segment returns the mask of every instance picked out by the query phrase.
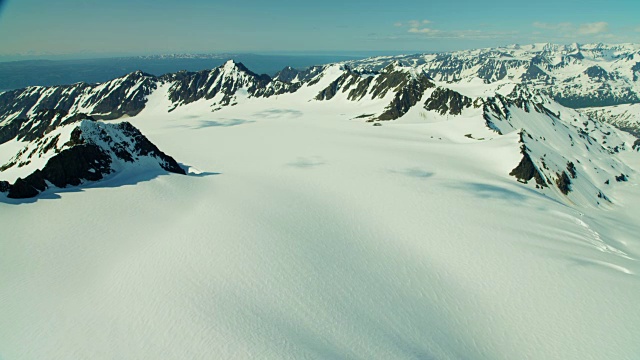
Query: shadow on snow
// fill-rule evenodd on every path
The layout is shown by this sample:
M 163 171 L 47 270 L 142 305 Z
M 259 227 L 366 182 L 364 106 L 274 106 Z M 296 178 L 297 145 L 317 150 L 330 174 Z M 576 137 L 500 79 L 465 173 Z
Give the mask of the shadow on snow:
M 45 199 L 49 200 L 54 199 L 60 199 L 62 193 L 66 193 L 83 192 L 87 189 L 100 188 L 117 188 L 125 186 L 132 186 L 141 183 L 153 180 L 159 177 L 171 175 L 180 176 L 179 174 L 175 174 L 161 169 L 153 170 L 139 172 L 126 170 L 122 172 L 106 176 L 104 179 L 75 186 L 63 188 L 51 187 L 45 190 L 36 196 L 31 198 L 17 199 L 8 198 L 5 194 L 0 193 L 0 203 L 16 205 L 36 203 L 37 201 Z M 195 171 L 190 167 L 183 164 L 179 165 L 188 173 L 185 176 L 197 178 L 220 175 L 220 173 Z

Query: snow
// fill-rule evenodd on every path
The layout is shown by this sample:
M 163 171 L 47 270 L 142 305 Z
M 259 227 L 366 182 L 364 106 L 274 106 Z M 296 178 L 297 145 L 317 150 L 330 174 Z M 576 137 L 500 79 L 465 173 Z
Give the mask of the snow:
M 55 90 L 56 89 L 50 88 L 49 88 L 40 94 L 40 95 L 38 99 L 34 105 L 33 105 L 29 111 L 29 115 L 33 116 L 35 113 L 35 111 L 42 100 L 51 95 Z
M 436 84 L 440 86 L 448 88 L 473 99 L 478 98 L 483 98 L 495 96 L 495 94 L 507 95 L 512 92 L 517 83 L 509 80 L 503 80 L 494 82 L 486 85 L 482 79 L 475 77 L 467 80 L 464 80 L 457 83 L 449 83 L 437 81 Z
M 1 121 L 0 122 L 1 125 L 5 125 L 9 123 L 13 120 L 17 118 L 20 114 L 21 112 L 19 111 L 17 111 L 9 115 L 4 119 Z
M 97 186 L 44 193 L 37 201 L 17 204 L 6 199 L 0 202 L 0 217 L 4 236 L 0 237 L 0 356 L 4 359 L 141 359 L 211 359 L 387 358 L 482 359 L 582 359 L 632 359 L 639 354 L 640 243 L 638 239 L 640 207 L 639 177 L 611 185 L 612 205 L 606 209 L 561 202 L 507 176 L 520 159 L 517 129 L 525 126 L 526 114 L 515 114 L 514 130 L 501 137 L 486 128 L 479 109 L 466 109 L 461 117 L 422 119 L 417 106 L 397 122 L 385 122 L 379 127 L 351 118 L 381 111 L 387 98 L 352 103 L 341 93 L 329 102 L 309 101 L 343 72 L 337 67 L 327 69 L 319 83 L 296 92 L 266 99 L 244 97 L 242 104 L 211 112 L 211 100 L 180 106 L 168 114 L 167 83 L 150 94 L 146 109 L 128 120 L 160 148 L 190 168 L 188 176 L 162 175 L 150 180 L 143 174 L 111 177 Z M 640 170 L 638 153 L 624 152 L 620 161 Z
M 136 84 L 129 89 L 128 89 L 126 94 L 124 98 L 128 98 L 135 94 L 135 93 L 143 83 L 143 81 L 141 80 L 139 80 L 135 83 Z
M 16 138 L 5 143 L 0 145 L 0 162 L 1 166 L 7 163 L 23 148 L 28 145 L 26 142 L 18 141 Z M 5 177 L 6 169 L 5 172 L 2 172 L 2 177 Z
M 580 112 L 590 117 L 603 122 L 607 122 L 623 128 L 636 128 L 640 127 L 640 104 L 624 104 L 613 106 L 587 108 L 581 109 Z
M 78 124 L 73 124 L 61 127 L 55 129 L 45 136 L 40 143 L 18 141 L 16 138 L 6 143 L 0 145 L 0 153 L 6 156 L 0 156 L 0 166 L 4 165 L 13 161 L 16 164 L 0 173 L 0 180 L 7 181 L 12 183 L 19 178 L 24 178 L 36 170 L 44 168 L 49 159 L 55 155 L 55 149 L 51 149 L 45 153 L 41 153 L 42 146 L 47 144 L 57 137 L 59 137 L 56 143 L 56 148 L 63 148 L 65 142 L 69 140 L 71 132 Z M 10 157 L 5 155 L 11 155 Z M 22 166 L 18 165 L 26 164 Z

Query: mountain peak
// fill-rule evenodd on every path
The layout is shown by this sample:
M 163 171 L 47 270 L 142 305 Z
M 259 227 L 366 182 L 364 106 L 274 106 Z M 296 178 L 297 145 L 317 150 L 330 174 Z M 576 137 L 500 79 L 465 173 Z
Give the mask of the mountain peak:
M 392 72 L 397 70 L 398 69 L 405 68 L 405 67 L 401 60 L 397 59 L 395 59 L 390 62 L 389 63 L 382 71 L 387 72 Z
M 227 61 L 220 67 L 226 72 L 237 71 L 245 72 L 248 72 L 253 73 L 242 63 L 231 59 Z
M 155 77 L 154 75 L 144 72 L 141 70 L 136 70 L 126 75 L 122 78 L 133 79 L 139 79 L 145 77 Z

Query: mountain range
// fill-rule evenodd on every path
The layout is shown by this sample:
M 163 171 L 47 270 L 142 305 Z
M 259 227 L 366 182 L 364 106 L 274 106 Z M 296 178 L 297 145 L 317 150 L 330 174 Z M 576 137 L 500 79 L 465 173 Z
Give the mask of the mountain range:
M 487 128 L 500 135 L 515 132 L 520 133 L 521 163 L 515 165 L 511 175 L 525 183 L 533 179 L 540 190 L 554 186 L 566 197 L 571 191 L 577 199 L 598 203 L 608 200 L 606 186 L 616 179 L 626 179 L 630 170 L 612 156 L 621 151 L 640 149 L 640 141 L 620 133 L 640 134 L 640 119 L 637 107 L 640 102 L 640 47 L 633 45 L 574 44 L 567 46 L 537 44 L 449 53 L 372 58 L 301 69 L 285 68 L 273 77 L 258 74 L 231 60 L 217 68 L 195 72 L 181 72 L 156 76 L 137 71 L 105 83 L 93 84 L 79 83 L 65 86 L 33 87 L 0 93 L 0 141 L 39 141 L 60 126 L 74 123 L 86 118 L 109 120 L 135 116 L 147 107 L 149 96 L 159 96 L 167 101 L 167 113 L 196 103 L 205 104 L 212 113 L 229 106 L 241 106 L 249 99 L 274 99 L 284 95 L 301 96 L 307 100 L 330 106 L 337 101 L 345 101 L 355 108 L 364 103 L 380 103 L 376 112 L 357 114 L 356 120 L 368 122 L 390 121 L 416 114 L 427 122 L 443 118 L 474 117 L 482 120 Z M 2 168 L 21 167 L 26 163 L 12 160 Z M 586 164 L 596 162 L 596 167 Z

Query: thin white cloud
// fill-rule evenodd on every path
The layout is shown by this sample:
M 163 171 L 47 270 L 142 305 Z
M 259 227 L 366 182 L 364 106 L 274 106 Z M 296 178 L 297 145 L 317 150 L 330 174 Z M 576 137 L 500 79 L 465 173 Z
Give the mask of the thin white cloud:
M 572 23 L 567 22 L 557 23 L 534 22 L 532 25 L 536 28 L 546 30 L 554 30 L 559 31 L 572 29 L 574 27 Z
M 595 22 L 593 23 L 589 23 L 581 24 L 579 28 L 578 29 L 578 33 L 582 35 L 589 35 L 602 34 L 608 32 L 609 28 L 609 26 L 607 22 Z
M 547 33 L 554 33 L 554 35 L 564 38 L 591 37 L 609 38 L 609 24 L 606 22 L 599 22 L 576 24 L 568 22 L 553 23 L 535 22 L 531 25 L 537 29 L 545 31 Z M 535 33 L 539 33 L 539 31 Z
M 414 34 L 427 34 L 434 35 L 440 33 L 441 31 L 425 26 L 431 24 L 431 20 L 411 20 L 406 23 L 409 28 L 408 32 Z
M 404 24 L 402 25 L 406 25 L 411 29 L 419 30 L 426 25 L 432 24 L 430 20 L 411 20 Z M 421 31 L 416 31 L 419 32 Z
M 415 27 L 417 28 L 411 28 L 407 31 L 410 33 L 417 34 L 431 34 L 433 35 L 441 33 L 442 31 L 434 29 L 428 28 L 419 28 Z
M 445 30 L 437 29 L 430 20 L 411 20 L 406 22 L 398 22 L 394 24 L 394 26 L 407 28 L 407 32 L 413 36 L 421 36 L 427 38 L 456 39 L 483 39 L 496 38 L 511 37 L 519 33 L 516 31 L 510 31 L 506 32 L 477 30 Z
M 611 40 L 616 38 L 616 36 L 610 33 L 603 33 L 605 34 L 600 34 L 596 37 L 599 39 L 607 40 Z

